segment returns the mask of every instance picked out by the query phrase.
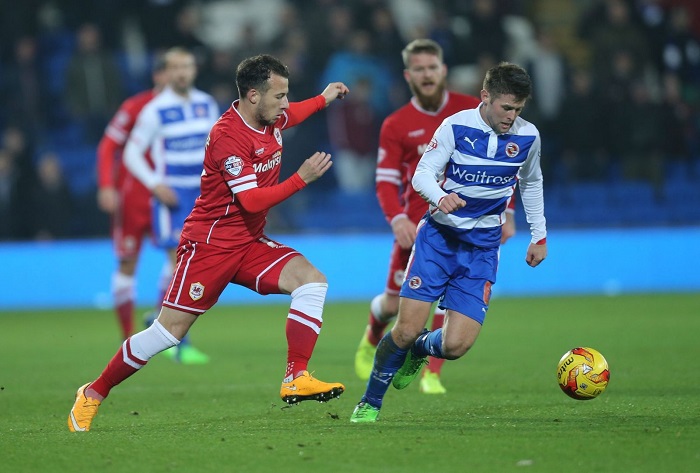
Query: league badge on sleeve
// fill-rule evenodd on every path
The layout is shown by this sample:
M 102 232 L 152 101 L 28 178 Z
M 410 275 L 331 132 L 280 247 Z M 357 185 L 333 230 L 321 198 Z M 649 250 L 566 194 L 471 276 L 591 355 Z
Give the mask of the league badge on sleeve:
M 242 158 L 234 155 L 227 158 L 224 163 L 224 169 L 230 174 L 235 177 L 239 176 L 243 168 L 243 162 Z

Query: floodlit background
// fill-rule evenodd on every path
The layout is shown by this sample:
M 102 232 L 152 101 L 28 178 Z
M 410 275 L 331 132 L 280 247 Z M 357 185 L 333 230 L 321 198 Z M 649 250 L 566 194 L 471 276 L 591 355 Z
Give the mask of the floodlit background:
M 504 59 L 526 66 L 534 81 L 534 96 L 522 116 L 536 124 L 542 133 L 550 259 L 535 271 L 523 264 L 528 231 L 522 210 L 518 209 L 518 236 L 504 247 L 496 295 L 700 291 L 699 253 L 700 198 L 700 3 L 692 0 L 484 0 L 443 1 L 411 0 L 310 0 L 170 1 L 106 0 L 98 2 L 29 0 L 9 3 L 3 0 L 0 21 L 0 246 L 0 310 L 54 306 L 110 306 L 109 279 L 115 264 L 109 241 L 109 220 L 96 206 L 95 148 L 107 122 L 125 98 L 149 87 L 151 60 L 159 51 L 178 45 L 193 49 L 199 61 L 198 87 L 214 95 L 223 110 L 236 98 L 235 67 L 242 58 L 262 52 L 278 55 L 291 68 L 290 99 L 300 100 L 319 93 L 329 81 L 344 81 L 356 93 L 284 134 L 283 178 L 290 174 L 315 150 L 357 152 L 373 162 L 381 120 L 410 98 L 403 78 L 400 51 L 411 38 L 431 37 L 444 47 L 451 89 L 477 95 L 486 68 Z M 271 212 L 268 233 L 300 249 L 330 277 L 329 299 L 367 299 L 383 288 L 391 236 L 374 196 L 374 175 L 348 182 L 332 172 Z M 155 297 L 155 281 L 163 256 L 148 246 L 138 272 L 140 303 L 151 304 Z M 222 301 L 270 300 L 248 292 L 231 290 Z M 333 137 L 351 135 L 350 150 Z M 335 117 L 353 109 L 343 128 Z

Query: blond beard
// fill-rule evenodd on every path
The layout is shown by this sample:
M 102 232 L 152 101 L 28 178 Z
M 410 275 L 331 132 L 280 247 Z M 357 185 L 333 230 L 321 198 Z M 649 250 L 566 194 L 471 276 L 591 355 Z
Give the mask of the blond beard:
M 437 111 L 443 103 L 444 93 L 447 86 L 444 79 L 439 83 L 435 94 L 431 95 L 423 95 L 414 84 L 410 83 L 410 89 L 423 109 L 429 111 Z

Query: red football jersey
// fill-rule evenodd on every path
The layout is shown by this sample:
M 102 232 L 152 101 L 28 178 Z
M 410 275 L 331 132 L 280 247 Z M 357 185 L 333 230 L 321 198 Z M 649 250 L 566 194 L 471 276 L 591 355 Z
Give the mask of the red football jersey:
M 259 130 L 247 125 L 237 110 L 238 100 L 223 114 L 211 130 L 206 144 L 200 194 L 191 213 L 186 219 L 182 233 L 184 239 L 228 247 L 244 245 L 256 240 L 262 236 L 268 210 L 253 213 L 245 212 L 236 198 L 236 194 L 250 189 L 268 187 L 278 184 L 282 157 L 282 130 L 297 125 L 314 113 L 326 107 L 324 96 L 320 95 L 302 102 L 290 103 L 289 108 L 274 125 Z
M 476 108 L 481 100 L 471 96 L 453 92 L 448 92 L 444 103 L 438 111 L 430 112 L 422 109 L 415 98 L 386 118 L 381 126 L 378 162 L 376 172 L 376 192 L 378 200 L 388 222 L 400 214 L 405 214 L 416 224 L 428 210 L 428 205 L 414 190 L 411 184 L 411 180 L 421 157 L 435 131 L 444 119 L 462 110 Z
M 97 155 L 98 187 L 112 187 L 121 188 L 128 171 L 122 161 L 121 156 L 128 137 L 135 124 L 137 118 L 141 110 L 157 94 L 151 89 L 135 95 L 124 101 L 109 123 L 98 146 Z M 133 185 L 144 187 L 137 179 L 132 179 Z M 150 192 L 146 189 L 146 195 L 150 196 Z

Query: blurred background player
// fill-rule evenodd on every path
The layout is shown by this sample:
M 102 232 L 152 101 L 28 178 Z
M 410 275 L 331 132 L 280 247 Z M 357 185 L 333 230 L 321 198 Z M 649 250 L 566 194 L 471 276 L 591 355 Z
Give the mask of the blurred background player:
M 411 101 L 387 117 L 381 126 L 379 153 L 376 170 L 376 194 L 386 219 L 390 224 L 395 238 L 390 258 L 388 279 L 384 292 L 373 299 L 370 306 L 369 322 L 356 353 L 355 362 L 356 373 L 361 380 L 368 380 L 371 373 L 377 345 L 384 334 L 385 329 L 398 313 L 399 292 L 415 237 L 417 224 L 428 209 L 428 204 L 414 190 L 410 183 L 418 162 L 434 132 L 444 119 L 461 110 L 475 108 L 481 101 L 475 97 L 446 90 L 447 67 L 443 61 L 443 51 L 438 43 L 429 39 L 417 39 L 408 44 L 402 52 L 404 67 L 403 75 L 412 93 Z M 440 382 L 440 371 L 444 360 L 431 358 L 420 384 L 421 392 L 432 394 L 444 393 L 445 389 Z M 432 330 L 443 327 L 444 311 L 436 307 L 432 323 Z M 503 233 L 509 237 L 515 232 L 511 213 Z
M 218 105 L 212 96 L 193 87 L 197 72 L 194 55 L 183 48 L 172 48 L 165 53 L 164 58 L 168 83 L 162 92 L 144 106 L 126 143 L 124 154 L 124 161 L 127 168 L 153 195 L 152 204 L 153 232 L 156 245 L 166 250 L 171 264 L 175 263 L 177 246 L 184 221 L 192 209 L 199 193 L 205 143 L 210 129 L 219 117 Z M 179 344 L 171 353 L 177 361 L 187 364 L 207 363 L 209 357 L 187 342 Z M 150 150 L 154 168 L 150 164 L 145 154 Z
M 136 297 L 136 282 L 134 277 L 143 239 L 147 235 L 151 235 L 151 219 L 150 192 L 125 167 L 122 156 L 125 144 L 140 112 L 146 104 L 162 90 L 167 81 L 163 57 L 156 57 L 152 69 L 153 88 L 137 94 L 124 101 L 109 123 L 97 147 L 97 162 L 98 184 L 97 202 L 99 208 L 111 216 L 113 244 L 119 265 L 113 275 L 111 287 L 115 310 L 124 340 L 134 332 L 134 309 Z M 172 269 L 169 260 L 164 265 L 163 272 L 169 280 Z

